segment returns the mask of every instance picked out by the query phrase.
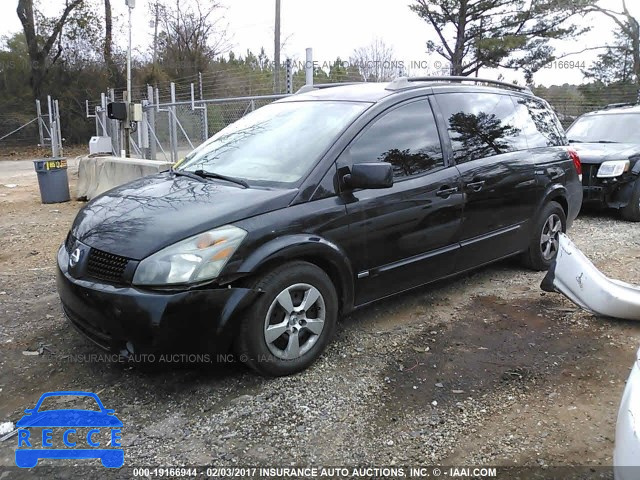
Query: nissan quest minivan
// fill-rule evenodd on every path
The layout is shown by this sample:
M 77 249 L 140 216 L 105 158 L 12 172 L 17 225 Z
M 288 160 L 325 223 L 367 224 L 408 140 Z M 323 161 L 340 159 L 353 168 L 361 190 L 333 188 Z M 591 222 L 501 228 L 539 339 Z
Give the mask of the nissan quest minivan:
M 66 316 L 78 330 L 101 347 L 127 356 L 149 352 L 236 352 L 237 358 L 263 375 L 290 375 L 312 365 L 331 340 L 338 318 L 371 302 L 511 256 L 519 256 L 528 268 L 546 270 L 557 255 L 559 232 L 565 232 L 577 215 L 582 201 L 581 166 L 550 106 L 525 88 L 499 82 L 455 77 L 400 78 L 388 84 L 375 83 L 305 87 L 301 92 L 259 109 L 227 127 L 192 152 L 174 169 L 115 188 L 88 203 L 78 214 L 58 256 L 57 286 Z

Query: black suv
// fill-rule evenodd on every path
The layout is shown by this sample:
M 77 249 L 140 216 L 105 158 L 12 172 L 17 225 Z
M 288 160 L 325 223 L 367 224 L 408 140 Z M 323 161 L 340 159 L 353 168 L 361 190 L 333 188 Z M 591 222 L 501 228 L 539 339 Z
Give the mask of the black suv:
M 578 118 L 567 131 L 569 142 L 574 145 L 583 164 L 584 204 L 619 210 L 623 218 L 636 222 L 640 222 L 640 105 L 628 106 L 613 105 L 604 110 L 588 113 Z
M 522 87 L 474 79 L 436 78 L 397 79 L 393 83 L 314 87 L 259 109 L 216 134 L 172 170 L 123 185 L 91 201 L 78 214 L 64 245 L 58 251 L 58 290 L 68 319 L 98 345 L 129 356 L 159 350 L 220 352 L 233 347 L 239 359 L 265 375 L 287 375 L 308 367 L 329 343 L 339 317 L 376 300 L 508 257 L 520 254 L 525 264 L 537 270 L 547 269 L 557 253 L 559 232 L 565 231 L 578 214 L 582 199 L 579 159 L 570 149 L 560 124 L 548 104 Z

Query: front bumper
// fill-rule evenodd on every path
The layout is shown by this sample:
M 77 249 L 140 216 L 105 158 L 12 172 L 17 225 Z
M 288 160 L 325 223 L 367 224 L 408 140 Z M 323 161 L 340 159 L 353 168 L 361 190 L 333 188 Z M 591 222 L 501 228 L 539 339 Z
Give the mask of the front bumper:
M 620 209 L 626 207 L 631 199 L 634 182 L 637 177 L 630 172 L 619 177 L 602 179 L 597 177 L 597 172 L 600 165 L 583 164 L 583 203 L 588 204 L 604 206 L 610 208 Z
M 610 279 L 600 272 L 566 235 L 561 233 L 559 240 L 559 249 L 556 258 L 549 269 L 541 284 L 542 289 L 549 292 L 560 292 L 580 307 L 597 315 L 630 320 L 640 320 L 640 288 L 614 279 Z
M 640 417 L 640 368 L 637 360 L 628 379 L 619 410 L 616 429 L 614 456 L 614 470 L 616 480 L 636 480 L 640 478 L 640 418 L 634 418 L 634 414 Z M 637 355 L 640 357 L 640 350 Z
M 57 254 L 57 288 L 65 314 L 76 328 L 95 343 L 104 349 L 120 353 L 144 353 L 161 351 L 186 353 L 195 351 L 218 352 L 227 351 L 237 330 L 239 314 L 257 298 L 260 292 L 242 288 L 215 288 L 179 291 L 162 291 L 144 290 L 134 287 L 113 285 L 86 278 L 79 279 L 71 276 L 68 270 L 68 254 L 63 245 Z

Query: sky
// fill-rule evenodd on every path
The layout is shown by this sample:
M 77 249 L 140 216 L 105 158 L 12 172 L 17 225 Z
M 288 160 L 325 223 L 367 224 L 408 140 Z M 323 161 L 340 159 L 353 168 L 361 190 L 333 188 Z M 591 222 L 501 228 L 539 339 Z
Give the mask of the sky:
M 435 35 L 429 25 L 408 8 L 410 0 L 282 0 L 282 40 L 284 44 L 282 58 L 290 57 L 295 61 L 304 62 L 306 48 L 313 48 L 315 61 L 331 63 L 338 56 L 347 60 L 354 49 L 368 45 L 377 37 L 393 48 L 395 60 L 409 65 L 413 62 L 433 68 L 441 58 L 436 54 L 426 54 L 426 42 Z M 224 7 L 221 13 L 228 28 L 230 47 L 240 55 L 249 49 L 257 53 L 263 46 L 269 58 L 273 58 L 274 34 L 275 0 L 220 0 Z M 582 19 L 583 24 L 592 25 L 593 29 L 579 38 L 554 43 L 557 54 L 576 52 L 586 47 L 599 46 L 613 40 L 614 23 L 603 16 L 592 16 Z M 137 0 L 132 16 L 134 49 L 146 50 L 151 41 L 153 29 L 146 0 Z M 584 80 L 579 68 L 547 68 L 535 74 L 534 83 L 546 85 L 569 83 L 582 83 Z M 0 36 L 22 30 L 15 11 L 18 0 L 0 0 Z M 524 82 L 522 73 L 484 69 L 480 73 L 480 77 L 496 79 L 501 73 L 506 80 Z M 126 25 L 126 11 L 125 0 L 112 0 L 116 21 L 123 29 Z M 43 0 L 45 14 L 52 15 L 61 12 L 65 4 L 64 0 Z M 597 56 L 598 51 L 591 51 L 565 58 L 589 66 Z M 630 12 L 640 19 L 640 0 L 627 1 Z M 601 0 L 601 5 L 616 10 L 620 10 L 621 0 Z M 424 73 L 412 68 L 410 73 Z M 121 37 L 120 42 L 124 45 L 126 39 Z

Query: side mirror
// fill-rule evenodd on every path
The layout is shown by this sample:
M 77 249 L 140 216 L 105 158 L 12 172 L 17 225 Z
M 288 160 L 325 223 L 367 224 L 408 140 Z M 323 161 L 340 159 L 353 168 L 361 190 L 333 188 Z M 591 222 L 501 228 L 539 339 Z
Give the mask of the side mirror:
M 366 163 L 354 164 L 351 168 L 349 173 L 345 174 L 342 178 L 342 182 L 347 188 L 354 189 L 381 189 L 393 187 L 394 182 L 392 165 L 385 162 L 376 162 L 374 163 Z

